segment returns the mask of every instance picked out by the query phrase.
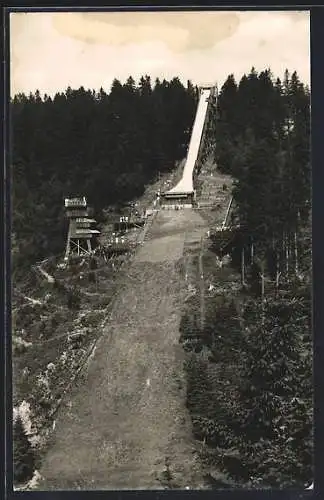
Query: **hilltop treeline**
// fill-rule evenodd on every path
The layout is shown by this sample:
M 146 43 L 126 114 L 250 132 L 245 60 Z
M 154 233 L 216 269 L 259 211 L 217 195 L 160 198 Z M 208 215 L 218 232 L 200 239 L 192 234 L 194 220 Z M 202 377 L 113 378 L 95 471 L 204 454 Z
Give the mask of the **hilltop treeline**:
M 312 411 L 313 407 L 312 370 L 311 231 L 310 98 L 309 89 L 301 83 L 296 72 L 290 74 L 286 70 L 283 81 L 274 78 L 269 70 L 258 73 L 253 69 L 238 82 L 230 75 L 220 90 L 214 134 L 214 153 L 219 169 L 234 177 L 233 195 L 235 200 L 234 221 L 241 226 L 232 233 L 233 239 L 227 247 L 235 273 L 230 280 L 237 284 L 240 271 L 242 286 L 234 289 L 221 271 L 215 271 L 215 288 L 223 281 L 220 294 L 207 298 L 205 325 L 202 329 L 198 326 L 199 303 L 190 303 L 182 322 L 182 340 L 191 353 L 186 366 L 188 381 L 187 404 L 192 416 L 194 435 L 204 443 L 202 456 L 217 478 L 222 478 L 227 485 L 249 487 L 300 487 L 312 480 Z
M 302 239 L 304 229 L 309 221 L 311 201 L 310 128 L 310 93 L 308 88 L 300 81 L 296 72 L 291 75 L 286 71 L 282 83 L 279 78 L 274 81 L 269 70 L 258 73 L 253 68 L 248 76 L 244 75 L 238 85 L 231 74 L 221 89 L 218 104 L 217 138 L 216 159 L 221 170 L 232 175 L 236 179 L 233 193 L 237 208 L 236 213 L 240 223 L 244 227 L 243 246 L 248 253 L 251 264 L 258 264 L 252 260 L 256 255 L 262 271 L 267 271 L 274 280 L 279 273 L 299 272 L 303 262 L 302 258 L 304 251 Z
M 25 263 L 50 254 L 61 252 L 64 247 L 64 230 L 63 197 L 68 196 L 85 195 L 98 212 L 105 207 L 130 200 L 143 193 L 145 185 L 154 179 L 159 171 L 163 172 L 173 169 L 175 162 L 185 157 L 198 97 L 197 90 L 189 80 L 185 88 L 177 77 L 169 81 L 157 79 L 152 86 L 150 76 L 144 76 L 137 84 L 131 76 L 124 84 L 115 79 L 109 92 L 102 88 L 98 91 L 68 88 L 64 93 L 58 93 L 53 97 L 41 97 L 39 92 L 27 96 L 23 94 L 15 95 L 11 101 L 11 133 L 13 258 L 15 263 Z

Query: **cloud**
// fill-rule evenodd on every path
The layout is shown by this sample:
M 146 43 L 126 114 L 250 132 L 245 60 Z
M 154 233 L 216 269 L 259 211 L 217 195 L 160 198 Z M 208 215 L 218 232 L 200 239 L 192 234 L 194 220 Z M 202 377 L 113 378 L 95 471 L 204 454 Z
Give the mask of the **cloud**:
M 99 89 L 101 85 L 108 90 L 115 77 L 124 82 L 130 74 L 137 80 L 144 74 L 167 79 L 177 75 L 184 81 L 190 79 L 195 83 L 217 81 L 220 86 L 229 73 L 234 73 L 237 78 L 255 66 L 258 71 L 270 66 L 276 76 L 281 76 L 286 68 L 297 71 L 304 81 L 310 82 L 309 13 L 285 12 L 243 12 L 135 13 L 45 13 L 11 14 L 11 93 L 39 90 L 50 94 L 67 89 L 68 84 L 73 88 L 83 87 Z
M 85 13 L 53 14 L 52 18 L 55 29 L 61 34 L 90 43 L 106 44 L 116 46 L 125 45 L 131 43 L 141 43 L 149 41 L 160 41 L 166 44 L 171 50 L 178 51 L 207 48 L 222 40 L 231 36 L 239 26 L 239 16 L 234 12 L 210 12 L 135 12 Z

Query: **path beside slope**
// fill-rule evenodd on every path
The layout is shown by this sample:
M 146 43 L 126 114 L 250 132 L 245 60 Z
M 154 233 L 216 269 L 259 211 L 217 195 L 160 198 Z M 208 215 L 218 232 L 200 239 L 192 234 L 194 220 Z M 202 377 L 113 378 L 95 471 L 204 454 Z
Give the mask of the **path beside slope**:
M 191 436 L 190 417 L 185 406 L 185 375 L 183 371 L 183 351 L 179 343 L 179 328 L 182 305 L 183 276 L 180 270 L 185 240 L 198 241 L 206 229 L 204 221 L 197 212 L 188 209 L 179 211 L 159 211 L 143 245 L 138 251 L 129 269 L 127 286 L 122 289 L 104 333 L 87 368 L 70 397 L 68 404 L 62 407 L 57 419 L 54 441 L 45 458 L 40 472 L 45 479 L 38 489 L 158 489 L 162 487 L 158 479 L 164 469 L 165 459 L 169 458 L 171 472 L 176 486 L 183 488 L 188 484 L 193 488 L 203 488 L 202 474 L 196 457 L 194 441 Z

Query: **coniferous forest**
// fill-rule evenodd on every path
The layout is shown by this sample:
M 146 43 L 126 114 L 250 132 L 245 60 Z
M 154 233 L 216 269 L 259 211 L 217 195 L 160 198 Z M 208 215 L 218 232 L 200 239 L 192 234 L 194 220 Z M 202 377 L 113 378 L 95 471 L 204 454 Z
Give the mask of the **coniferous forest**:
M 222 297 L 210 298 L 204 330 L 197 328 L 198 304 L 192 303 L 182 322 L 182 338 L 190 354 L 187 365 L 188 387 L 187 405 L 192 415 L 194 434 L 203 444 L 202 456 L 222 479 L 225 486 L 262 487 L 299 487 L 312 481 L 313 383 L 312 374 L 311 225 L 310 101 L 310 91 L 299 79 L 297 74 L 286 71 L 282 80 L 273 78 L 269 70 L 258 73 L 253 69 L 237 83 L 231 74 L 220 90 L 217 111 L 211 134 L 215 139 L 214 154 L 218 169 L 234 178 L 233 196 L 235 205 L 232 218 L 239 228 L 229 248 L 231 264 L 241 279 L 240 294 L 222 292 Z
M 131 76 L 123 85 L 116 78 L 108 94 L 102 88 L 98 91 L 86 90 L 82 87 L 77 90 L 67 89 L 65 93 L 57 93 L 54 97 L 40 96 L 39 92 L 26 96 L 22 94 L 14 96 L 11 102 L 12 166 L 12 257 L 14 270 L 41 258 L 60 253 L 64 247 L 65 234 L 64 219 L 64 197 L 86 195 L 89 203 L 94 207 L 98 219 L 103 208 L 129 201 L 143 193 L 145 185 L 154 180 L 159 172 L 172 171 L 176 162 L 185 156 L 196 108 L 197 90 L 189 81 L 185 88 L 177 77 L 169 81 L 156 81 L 152 84 L 149 76 L 144 76 L 137 85 Z
M 297 73 L 285 72 L 281 79 L 274 77 L 269 69 L 258 73 L 253 69 L 237 82 L 231 74 L 219 90 L 217 108 L 208 132 L 214 161 L 220 171 L 233 177 L 234 221 L 240 227 L 230 248 L 231 265 L 242 281 L 239 296 L 229 294 L 209 301 L 204 329 L 197 328 L 195 304 L 183 318 L 180 338 L 187 341 L 187 406 L 191 414 L 194 435 L 203 445 L 202 458 L 212 471 L 221 471 L 223 481 L 230 486 L 275 487 L 301 486 L 312 480 L 313 390 L 312 370 L 311 229 L 310 100 L 310 89 L 299 80 Z M 198 89 L 189 80 L 185 87 L 178 78 L 152 82 L 148 75 L 137 84 L 131 77 L 123 84 L 116 79 L 109 92 L 70 88 L 52 97 L 36 94 L 14 96 L 11 102 L 12 161 L 12 266 L 17 276 L 37 259 L 63 252 L 65 236 L 63 197 L 85 194 L 100 220 L 101 209 L 139 197 L 160 172 L 172 171 L 176 162 L 185 157 L 198 100 Z

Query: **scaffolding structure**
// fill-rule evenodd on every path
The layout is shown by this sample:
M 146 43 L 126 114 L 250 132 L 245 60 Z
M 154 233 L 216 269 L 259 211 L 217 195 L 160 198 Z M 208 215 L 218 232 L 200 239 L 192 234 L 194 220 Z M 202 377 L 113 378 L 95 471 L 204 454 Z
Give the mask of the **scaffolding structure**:
M 90 217 L 86 197 L 81 197 L 79 198 L 65 198 L 64 202 L 65 208 L 65 214 L 69 221 L 69 226 L 66 245 L 65 256 L 64 260 L 68 260 L 73 255 L 90 255 L 93 250 L 92 240 L 99 235 L 100 231 L 92 228 L 93 224 L 95 224 L 96 220 Z

